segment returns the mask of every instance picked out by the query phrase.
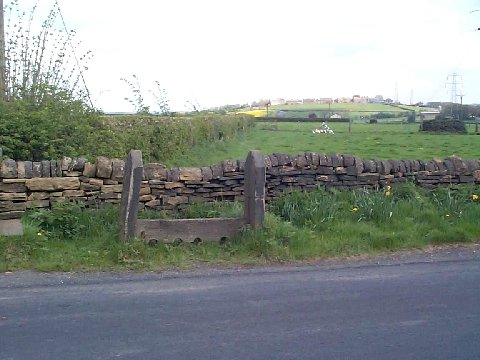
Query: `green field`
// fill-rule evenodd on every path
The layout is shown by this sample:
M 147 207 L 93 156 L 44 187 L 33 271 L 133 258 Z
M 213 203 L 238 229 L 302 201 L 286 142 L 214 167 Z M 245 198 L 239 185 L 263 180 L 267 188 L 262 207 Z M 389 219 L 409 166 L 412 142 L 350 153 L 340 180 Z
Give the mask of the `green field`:
M 349 123 L 329 123 L 330 128 L 336 133 L 332 135 L 311 133 L 316 128 L 321 128 L 321 122 L 315 123 L 296 123 L 257 123 L 256 127 L 234 140 L 226 142 L 218 142 L 196 146 L 183 157 L 177 159 L 170 165 L 179 166 L 204 166 L 213 164 L 226 159 L 244 159 L 248 151 L 253 149 L 260 150 L 265 154 L 282 153 L 293 155 L 305 152 L 352 154 L 365 159 L 416 159 L 420 160 L 443 159 L 449 156 L 454 155 L 467 159 L 480 159 L 480 136 L 474 135 L 474 125 L 468 125 L 468 134 L 464 135 L 454 134 L 435 134 L 418 132 L 419 124 L 369 124 L 358 122 L 354 122 L 349 133 Z

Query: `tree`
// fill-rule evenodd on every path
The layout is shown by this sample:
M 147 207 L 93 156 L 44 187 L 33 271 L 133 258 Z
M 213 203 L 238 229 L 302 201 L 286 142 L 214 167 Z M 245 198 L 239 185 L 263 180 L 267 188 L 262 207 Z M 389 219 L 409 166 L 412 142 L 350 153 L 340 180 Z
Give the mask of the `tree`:
M 78 58 L 75 49 L 79 47 L 75 31 L 67 31 L 57 1 L 53 6 L 43 23 L 37 24 L 39 17 L 36 4 L 31 10 L 28 16 L 26 12 L 19 10 L 19 0 L 12 0 L 11 4 L 5 7 L 6 20 L 5 39 L 5 56 L 6 60 L 5 79 L 6 100 L 19 99 L 27 100 L 37 105 L 41 105 L 59 93 L 65 94 L 69 97 L 80 99 L 91 106 L 88 90 L 83 78 L 83 72 L 89 68 L 85 65 L 92 56 L 91 51 L 87 51 Z M 61 19 L 63 26 L 59 25 Z

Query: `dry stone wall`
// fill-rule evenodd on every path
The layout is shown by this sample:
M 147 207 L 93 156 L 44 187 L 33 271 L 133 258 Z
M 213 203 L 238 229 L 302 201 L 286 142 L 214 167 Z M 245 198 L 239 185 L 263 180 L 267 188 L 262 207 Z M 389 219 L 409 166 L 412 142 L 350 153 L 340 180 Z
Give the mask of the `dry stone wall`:
M 266 172 L 266 192 L 267 200 L 285 191 L 315 189 L 319 187 L 331 187 L 347 189 L 363 187 L 374 188 L 410 180 L 424 187 L 433 187 L 445 184 L 480 184 L 480 161 L 451 157 L 441 161 L 434 160 L 427 162 L 416 160 L 364 160 L 352 155 L 306 153 L 295 156 L 276 154 L 265 156 Z M 124 166 L 123 160 L 98 157 L 93 163 L 84 158 L 73 159 L 65 158 L 59 161 L 24 162 L 8 159 L 1 161 L 0 174 L 0 220 L 20 218 L 27 209 L 50 207 L 52 203 L 69 199 L 81 200 L 89 206 L 95 206 L 111 203 L 120 204 Z M 157 163 L 144 164 L 144 173 L 140 195 L 140 208 L 163 210 L 178 210 L 192 203 L 216 201 L 243 201 L 245 161 L 226 160 L 218 164 L 206 167 L 190 168 L 167 168 Z

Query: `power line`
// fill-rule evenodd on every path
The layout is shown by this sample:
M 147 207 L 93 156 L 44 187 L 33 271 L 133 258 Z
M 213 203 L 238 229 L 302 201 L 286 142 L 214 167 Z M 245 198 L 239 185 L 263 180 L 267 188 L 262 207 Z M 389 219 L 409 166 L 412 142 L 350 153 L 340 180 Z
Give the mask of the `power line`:
M 70 33 L 67 27 L 65 22 L 59 5 L 58 0 L 54 0 L 57 7 L 65 32 L 66 31 L 67 35 L 67 39 L 71 47 L 77 66 L 79 70 L 82 81 L 87 94 L 87 97 L 89 101 L 92 108 L 94 108 L 94 106 L 90 96 L 90 93 L 88 88 L 84 77 L 82 68 L 79 61 L 74 47 L 71 40 Z

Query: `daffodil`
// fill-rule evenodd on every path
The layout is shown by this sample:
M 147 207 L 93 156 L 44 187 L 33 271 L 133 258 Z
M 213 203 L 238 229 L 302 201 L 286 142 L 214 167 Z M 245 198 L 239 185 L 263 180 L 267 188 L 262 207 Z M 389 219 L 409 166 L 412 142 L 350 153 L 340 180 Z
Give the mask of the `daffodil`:
M 391 191 L 386 191 L 385 194 L 385 196 L 391 196 L 392 195 Z
M 37 232 L 37 236 L 42 236 L 43 235 L 42 232 Z
M 351 211 L 353 212 L 357 212 L 359 209 L 356 207 L 354 207 L 354 209 L 353 207 Z
M 479 196 L 477 194 L 473 194 L 472 196 L 472 200 L 475 201 L 479 199 Z
M 450 217 L 450 214 L 447 214 L 444 216 L 449 217 Z

